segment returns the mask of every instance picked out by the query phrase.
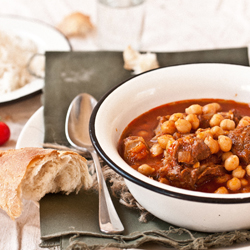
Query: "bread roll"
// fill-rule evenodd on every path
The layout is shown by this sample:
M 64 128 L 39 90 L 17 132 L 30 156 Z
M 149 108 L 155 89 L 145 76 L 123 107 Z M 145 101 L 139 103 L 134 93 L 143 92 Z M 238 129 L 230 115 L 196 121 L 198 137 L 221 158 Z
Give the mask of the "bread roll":
M 146 71 L 153 69 L 159 68 L 159 64 L 157 59 L 157 55 L 154 53 L 146 52 L 148 53 L 140 53 L 137 51 L 131 48 L 131 46 L 129 46 L 124 50 L 123 54 L 124 64 L 124 69 L 129 70 L 133 70 L 134 72 L 132 73 L 137 74 L 139 74 Z
M 92 179 L 89 173 L 85 158 L 76 153 L 68 151 L 60 151 L 51 149 L 35 148 L 28 148 L 16 149 L 4 151 L 0 151 L 0 208 L 6 211 L 9 216 L 14 219 L 20 216 L 22 212 L 22 199 L 38 201 L 47 193 L 55 193 L 61 191 L 68 194 L 74 191 L 78 192 L 83 187 L 87 190 L 92 184 Z
M 67 16 L 61 21 L 57 27 L 65 36 L 69 38 L 74 37 L 85 37 L 89 32 L 93 30 L 94 27 L 90 19 L 90 17 L 82 13 L 78 12 L 74 12 Z

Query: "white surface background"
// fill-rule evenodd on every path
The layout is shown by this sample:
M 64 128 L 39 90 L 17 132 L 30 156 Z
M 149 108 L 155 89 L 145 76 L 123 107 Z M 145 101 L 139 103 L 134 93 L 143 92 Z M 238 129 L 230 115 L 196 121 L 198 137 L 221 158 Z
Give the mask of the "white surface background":
M 207 1 L 193 0 L 147 0 L 145 25 L 141 50 L 148 51 L 161 51 L 168 52 L 207 49 L 225 48 L 244 47 L 250 45 L 250 1 L 246 0 L 211 0 Z M 0 14 L 7 14 L 16 15 L 39 20 L 51 25 L 55 26 L 67 15 L 75 11 L 79 11 L 90 16 L 93 23 L 95 24 L 96 17 L 95 6 L 95 0 L 37 0 L 33 1 L 27 0 L 0 0 Z M 40 249 L 38 245 L 40 241 L 39 214 L 38 208 L 31 202 L 24 203 L 24 211 L 21 217 L 14 222 L 2 211 L 0 211 L 0 249 L 8 249 L 15 250 L 19 249 L 26 250 Z M 17 139 L 24 124 L 35 111 L 41 106 L 40 95 L 28 99 L 15 104 L 10 103 L 0 107 L 0 115 L 8 116 L 12 134 L 11 140 L 0 149 L 14 148 Z M 70 41 L 74 50 L 98 50 L 95 41 L 95 34 L 94 32 L 83 39 L 71 39 Z
M 250 42 L 250 4 L 248 0 L 211 0 L 207 1 L 191 0 L 147 0 L 146 16 L 144 34 L 142 40 L 142 50 L 167 51 L 177 51 L 234 47 L 247 46 Z M 0 0 L 1 9 L 0 14 L 13 14 L 41 20 L 51 25 L 55 26 L 67 15 L 75 11 L 79 11 L 90 16 L 93 23 L 95 24 L 96 18 L 95 8 L 96 4 L 95 0 L 38 0 L 34 1 L 24 0 Z M 94 42 L 94 37 L 90 35 L 87 39 L 81 40 L 73 39 L 72 43 L 75 50 L 94 50 L 98 49 Z

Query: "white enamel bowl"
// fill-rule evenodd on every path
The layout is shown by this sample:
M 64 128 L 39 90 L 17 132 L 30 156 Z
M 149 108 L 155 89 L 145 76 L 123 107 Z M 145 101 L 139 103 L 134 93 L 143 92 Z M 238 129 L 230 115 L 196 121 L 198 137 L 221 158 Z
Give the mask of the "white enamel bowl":
M 250 229 L 250 193 L 238 194 L 211 194 L 186 190 L 169 186 L 150 179 L 131 168 L 119 155 L 117 149 L 118 141 L 125 127 L 135 118 L 146 111 L 163 104 L 179 100 L 205 98 L 215 98 L 233 100 L 246 103 L 250 102 L 250 67 L 222 64 L 190 64 L 188 65 L 176 66 L 158 69 L 136 76 L 127 81 L 120 84 L 103 96 L 103 97 L 98 103 L 91 117 L 90 126 L 91 139 L 95 148 L 99 154 L 108 165 L 125 178 L 126 183 L 131 193 L 140 204 L 155 216 L 174 225 L 187 228 L 193 230 L 207 232 L 217 232 L 241 229 Z

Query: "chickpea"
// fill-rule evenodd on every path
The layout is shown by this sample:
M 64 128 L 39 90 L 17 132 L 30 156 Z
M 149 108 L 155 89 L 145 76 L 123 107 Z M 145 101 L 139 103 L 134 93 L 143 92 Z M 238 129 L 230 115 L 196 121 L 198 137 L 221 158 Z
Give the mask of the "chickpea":
M 196 137 L 201 139 L 204 140 L 205 140 L 205 138 L 209 136 L 213 137 L 212 133 L 211 133 L 210 129 L 205 129 L 207 130 L 197 130 L 196 133 Z
M 231 130 L 235 129 L 235 122 L 233 120 L 227 119 L 225 119 L 221 121 L 220 126 L 223 130 Z
M 248 116 L 244 116 L 239 122 L 237 126 L 238 127 L 244 127 L 248 125 L 250 125 L 250 117 Z
M 240 180 L 241 182 L 242 187 L 244 187 L 248 185 L 248 181 L 247 180 L 243 178 L 243 179 Z
M 138 172 L 140 172 L 140 173 L 145 175 L 148 176 L 154 173 L 155 171 L 156 170 L 147 164 L 143 164 L 138 167 Z
M 209 136 L 205 138 L 204 142 L 209 148 L 212 154 L 214 154 L 218 153 L 218 152 L 220 149 L 219 145 L 217 140 L 215 140 L 210 136 Z
M 202 107 L 203 114 L 214 114 L 221 109 L 221 106 L 217 103 L 210 103 Z
M 218 138 L 218 141 L 220 148 L 223 152 L 227 152 L 231 150 L 232 145 L 232 141 L 229 137 L 222 135 L 221 134 Z
M 189 133 L 191 130 L 192 126 L 190 122 L 184 119 L 180 119 L 176 121 L 175 124 L 176 127 L 179 132 L 185 134 L 185 133 Z
M 244 177 L 246 172 L 247 171 L 240 166 L 237 167 L 237 168 L 232 171 L 232 176 L 235 177 L 239 178 L 240 179 Z
M 149 133 L 147 131 L 143 130 L 140 131 L 136 134 L 141 137 L 147 137 Z
M 234 177 L 228 181 L 227 184 L 227 188 L 233 191 L 236 191 L 240 189 L 241 187 L 241 182 L 238 178 Z
M 188 114 L 185 119 L 191 123 L 192 129 L 196 130 L 199 126 L 200 122 L 200 121 L 197 116 L 196 114 Z
M 159 136 L 157 139 L 158 142 L 163 149 L 166 149 L 167 144 L 169 140 L 173 139 L 174 138 L 170 135 L 166 134 L 166 135 Z
M 248 176 L 250 176 L 250 164 L 248 165 L 247 165 L 245 169 Z
M 214 114 L 211 119 L 210 118 L 209 124 L 211 127 L 218 126 L 220 125 L 221 121 L 225 120 L 224 119 L 224 117 L 220 114 Z
M 236 169 L 239 165 L 239 160 L 238 156 L 234 155 L 229 156 L 226 160 L 225 159 L 224 166 L 227 171 L 232 171 Z
M 169 119 L 169 120 L 178 121 L 176 120 L 180 119 L 184 118 L 184 114 L 182 113 L 175 113 L 171 115 Z
M 176 131 L 175 122 L 171 120 L 170 121 L 166 121 L 161 125 L 161 129 L 164 134 L 172 134 Z
M 243 119 L 241 119 L 238 124 L 237 126 L 238 128 L 243 127 L 250 125 L 250 123 L 247 121 Z
M 224 174 L 226 175 L 216 177 L 215 181 L 216 179 L 216 183 L 220 183 L 221 184 L 226 182 L 232 177 L 228 174 Z
M 163 153 L 163 148 L 159 145 L 161 144 L 157 143 L 153 145 L 150 149 L 150 151 L 153 157 L 155 157 Z
M 223 135 L 224 134 L 224 130 L 220 127 L 219 126 L 215 126 L 210 129 L 212 130 L 210 130 L 213 135 L 214 138 L 218 138 L 219 135 Z
M 245 116 L 241 119 L 248 121 L 250 124 L 250 116 Z
M 222 161 L 224 162 L 229 156 L 233 155 L 233 154 L 230 150 L 229 152 L 223 153 L 222 156 Z
M 228 192 L 227 188 L 223 186 L 224 187 L 220 187 L 213 193 L 222 194 L 228 194 Z
M 175 142 L 174 138 L 170 138 L 167 143 L 166 148 L 167 149 L 170 147 L 173 142 Z
M 202 108 L 201 106 L 197 104 L 194 104 L 185 109 L 185 112 L 188 114 L 194 114 L 199 115 L 197 114 L 202 114 Z

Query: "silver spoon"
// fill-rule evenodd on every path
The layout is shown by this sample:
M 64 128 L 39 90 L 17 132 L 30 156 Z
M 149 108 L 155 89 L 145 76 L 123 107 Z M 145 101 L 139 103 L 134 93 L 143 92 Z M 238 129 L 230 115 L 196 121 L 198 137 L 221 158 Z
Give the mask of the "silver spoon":
M 105 233 L 114 234 L 123 232 L 124 228 L 120 220 L 112 202 L 111 198 L 104 179 L 98 156 L 92 145 L 89 135 L 89 120 L 93 109 L 97 102 L 92 96 L 86 93 L 82 93 L 74 98 L 70 105 L 67 113 L 65 127 L 65 131 L 67 139 L 72 146 L 84 152 L 88 151 L 91 155 L 93 159 L 97 175 L 97 178 L 99 186 L 99 222 L 100 230 Z

